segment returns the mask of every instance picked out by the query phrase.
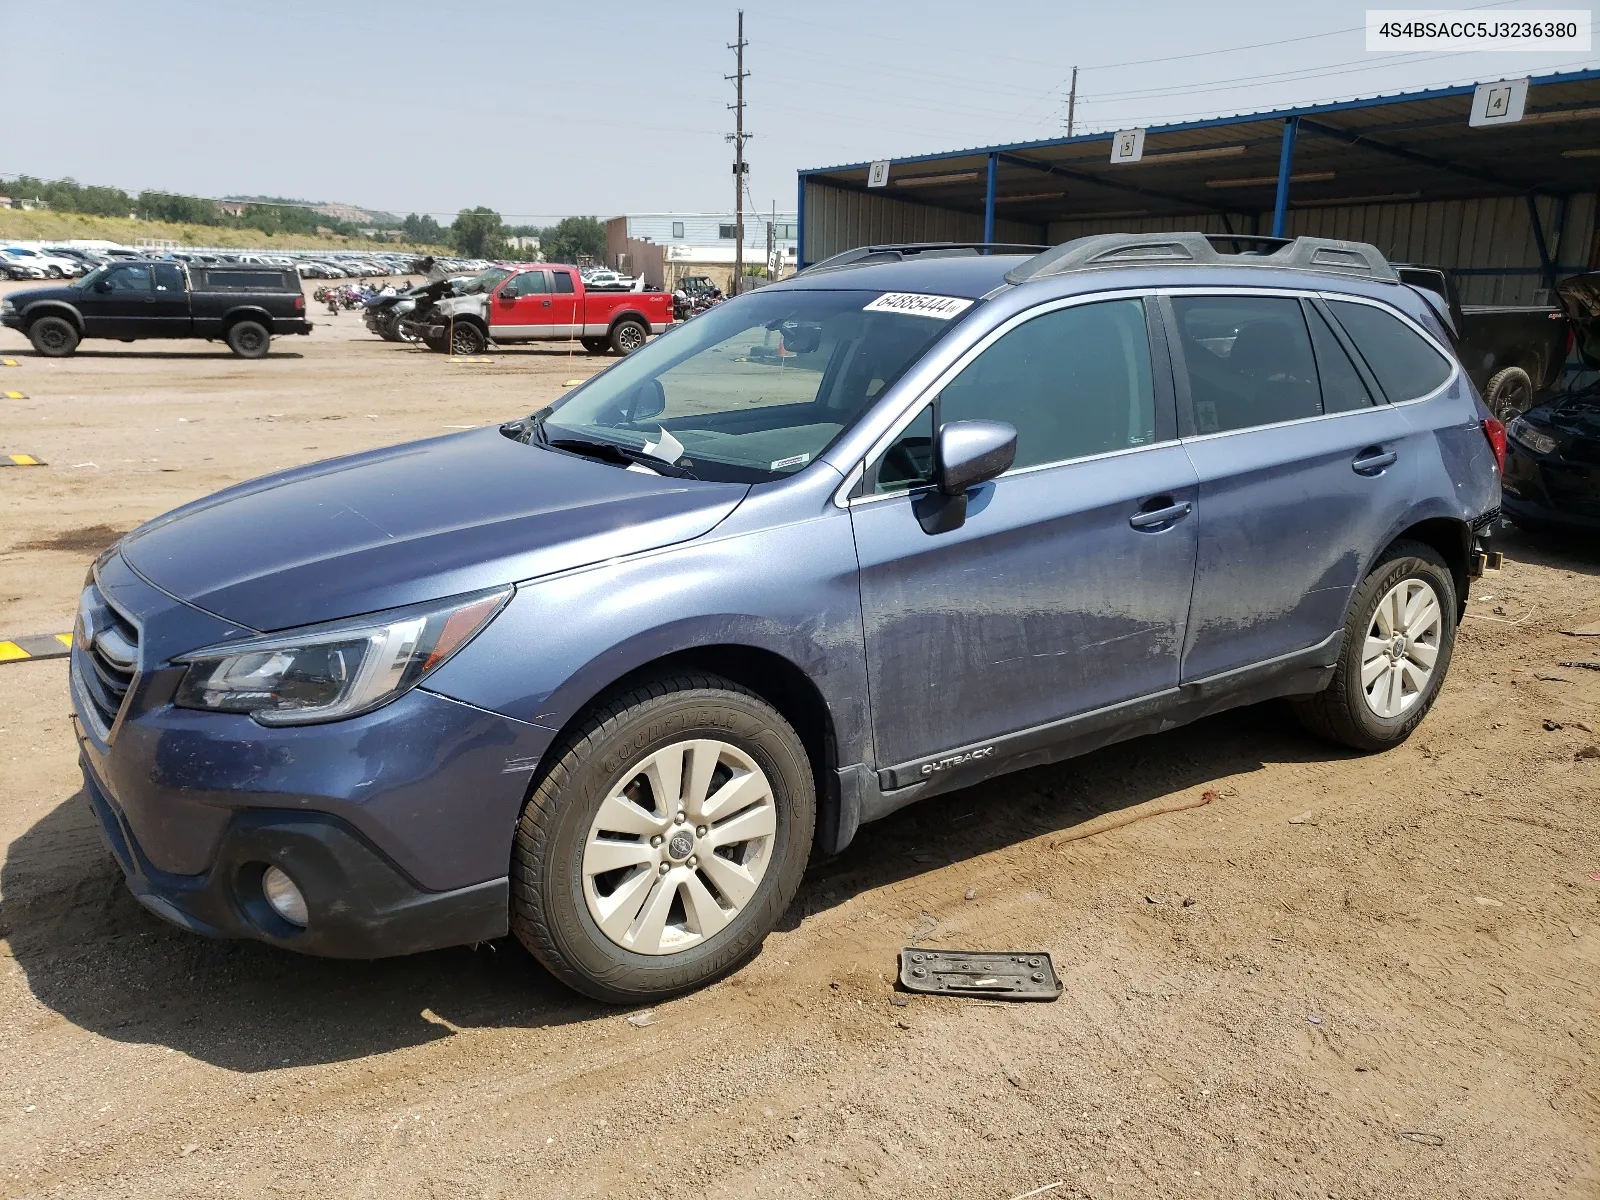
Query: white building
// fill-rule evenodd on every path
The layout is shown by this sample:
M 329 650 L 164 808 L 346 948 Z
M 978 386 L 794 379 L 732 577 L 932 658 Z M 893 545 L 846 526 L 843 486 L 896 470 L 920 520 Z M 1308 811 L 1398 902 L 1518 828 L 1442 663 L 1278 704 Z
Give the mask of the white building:
M 613 217 L 607 221 L 606 264 L 627 274 L 643 275 L 648 285 L 671 288 L 684 276 L 707 275 L 726 292 L 730 287 L 736 255 L 735 216 L 731 213 L 643 213 Z M 744 214 L 743 259 L 747 272 L 754 268 L 765 277 L 780 278 L 793 273 L 796 261 L 798 225 L 795 212 L 761 213 L 753 212 Z

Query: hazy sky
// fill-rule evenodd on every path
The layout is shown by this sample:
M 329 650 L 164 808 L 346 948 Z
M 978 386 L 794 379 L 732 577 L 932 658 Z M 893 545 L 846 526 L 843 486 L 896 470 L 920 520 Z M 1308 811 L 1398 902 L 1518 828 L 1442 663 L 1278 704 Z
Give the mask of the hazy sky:
M 564 214 L 731 209 L 731 82 L 736 4 L 711 2 L 453 3 L 276 0 L 273 4 L 0 0 L 5 108 L 0 118 L 0 172 L 202 194 L 270 194 L 443 215 L 487 203 L 516 223 Z M 1064 130 L 1066 78 L 1080 64 L 1078 130 L 1109 129 L 1600 63 L 1597 53 L 1379 55 L 1364 52 L 1364 4 L 1333 0 L 1311 5 L 1252 0 L 1017 3 L 753 0 L 746 4 L 750 189 L 757 207 L 794 207 L 796 169 L 1058 135 Z M 1555 6 L 1555 1 L 1465 3 L 1498 11 Z

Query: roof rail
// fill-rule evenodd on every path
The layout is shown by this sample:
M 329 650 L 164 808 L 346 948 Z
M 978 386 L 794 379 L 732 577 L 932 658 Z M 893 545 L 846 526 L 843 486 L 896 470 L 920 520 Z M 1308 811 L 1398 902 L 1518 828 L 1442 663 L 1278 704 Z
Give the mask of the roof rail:
M 883 262 L 894 262 L 916 257 L 950 257 L 975 255 L 983 253 L 1024 253 L 1037 255 L 1053 248 L 1045 245 L 973 242 L 938 242 L 872 245 L 854 248 L 806 267 L 801 273 L 828 271 Z
M 1381 252 L 1371 244 L 1306 236 L 1290 239 L 1243 235 L 1178 232 L 1145 234 L 1107 233 L 1074 239 L 1037 256 L 1006 273 L 1007 281 L 1016 284 L 1079 270 L 1179 263 L 1249 267 L 1272 267 L 1356 275 L 1397 283 L 1398 276 Z M 1224 250 L 1222 246 L 1239 246 L 1238 250 Z

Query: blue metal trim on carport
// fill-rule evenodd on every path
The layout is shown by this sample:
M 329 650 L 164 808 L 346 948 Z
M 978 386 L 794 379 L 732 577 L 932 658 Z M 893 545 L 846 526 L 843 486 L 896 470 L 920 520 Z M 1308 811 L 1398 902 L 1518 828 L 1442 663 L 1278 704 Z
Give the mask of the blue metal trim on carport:
M 1443 88 L 1399 93 L 1256 113 L 1244 113 L 1195 121 L 1148 127 L 1146 136 L 1293 118 L 1474 94 L 1476 83 Z M 944 160 L 990 153 L 1003 153 L 1098 141 L 1110 141 L 1115 132 L 1107 131 L 1066 138 L 1037 140 L 1029 142 L 963 149 L 894 159 L 896 165 Z M 1550 84 L 1585 82 L 1600 78 L 1600 68 L 1531 76 L 1532 87 Z M 800 170 L 802 176 L 869 168 L 871 163 L 863 162 Z
M 995 218 L 997 186 L 998 153 L 989 153 L 987 164 L 985 206 L 984 215 L 983 243 L 992 243 L 995 239 Z
M 1271 236 L 1278 238 L 1285 237 L 1285 232 L 1295 143 L 1300 121 L 1299 116 L 1291 116 L 1284 121 Z

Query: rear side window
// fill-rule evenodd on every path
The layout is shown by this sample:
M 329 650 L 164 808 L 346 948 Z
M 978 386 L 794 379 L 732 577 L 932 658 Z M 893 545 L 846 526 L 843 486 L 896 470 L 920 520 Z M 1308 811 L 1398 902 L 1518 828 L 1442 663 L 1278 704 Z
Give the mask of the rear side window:
M 1449 378 L 1452 368 L 1450 362 L 1419 335 L 1396 316 L 1377 306 L 1336 300 L 1330 302 L 1330 308 L 1349 335 L 1389 400 L 1397 402 L 1418 398 L 1435 390 Z
M 554 292 L 558 294 L 575 294 L 574 285 L 570 273 L 565 271 L 557 271 L 552 273 L 552 277 L 554 285 Z
M 1232 296 L 1192 296 L 1172 298 L 1188 380 L 1196 429 L 1202 435 L 1279 423 L 1321 415 L 1322 409 L 1316 362 L 1299 299 L 1291 297 Z
M 177 265 L 168 263 L 159 263 L 154 266 L 155 287 L 158 292 L 177 293 L 182 293 L 184 289 L 183 279 L 181 270 Z
M 253 270 L 224 270 L 212 269 L 206 272 L 207 284 L 211 289 L 224 290 L 280 291 L 286 289 L 283 273 L 275 271 Z
M 1353 411 L 1373 406 L 1375 400 L 1332 328 L 1314 306 L 1306 305 L 1306 312 L 1318 366 L 1324 411 L 1330 413 Z

